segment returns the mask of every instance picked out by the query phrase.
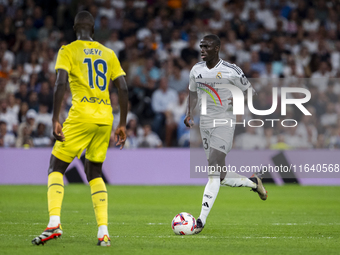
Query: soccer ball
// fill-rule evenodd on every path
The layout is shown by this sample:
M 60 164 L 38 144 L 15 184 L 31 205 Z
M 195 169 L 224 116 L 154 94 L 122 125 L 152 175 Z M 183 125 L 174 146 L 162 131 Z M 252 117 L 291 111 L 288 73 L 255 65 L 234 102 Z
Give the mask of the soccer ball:
M 196 221 L 194 217 L 191 214 L 184 212 L 178 214 L 173 218 L 171 226 L 175 234 L 180 235 L 190 235 L 194 233 L 194 230 L 196 226 Z

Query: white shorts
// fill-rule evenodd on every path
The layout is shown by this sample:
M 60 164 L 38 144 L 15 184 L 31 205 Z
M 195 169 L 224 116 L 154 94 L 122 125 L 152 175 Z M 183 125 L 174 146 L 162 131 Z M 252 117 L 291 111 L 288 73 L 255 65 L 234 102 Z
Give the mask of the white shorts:
M 203 147 L 205 151 L 207 159 L 209 159 L 210 149 L 211 148 L 213 148 L 222 152 L 226 154 L 231 150 L 233 142 L 233 138 L 234 134 L 235 126 L 231 127 L 228 125 L 222 125 L 217 127 L 211 128 L 200 128 L 201 137 L 202 139 Z

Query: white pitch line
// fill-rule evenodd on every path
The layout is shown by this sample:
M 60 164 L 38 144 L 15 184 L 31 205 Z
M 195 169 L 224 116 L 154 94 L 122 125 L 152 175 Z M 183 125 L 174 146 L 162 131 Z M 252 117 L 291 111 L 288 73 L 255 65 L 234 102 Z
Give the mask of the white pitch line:
M 194 237 L 192 238 L 205 239 L 331 239 L 335 237 L 325 236 L 318 237 L 310 236 L 303 236 L 305 237 L 297 236 L 282 236 L 278 237 L 274 236 L 264 236 L 260 237 L 252 236 L 221 236 L 217 237 L 215 236 L 193 235 Z M 109 236 L 112 238 L 147 238 L 149 239 L 154 237 L 163 239 L 166 238 L 187 238 L 187 236 L 172 235 L 162 236 L 122 236 L 116 235 L 118 236 Z M 0 234 L 0 237 L 6 237 L 10 236 L 19 237 L 26 237 L 28 236 L 33 237 L 37 235 L 16 235 Z M 69 237 L 73 238 L 76 236 L 70 236 Z
M 340 225 L 340 223 L 319 223 L 308 222 L 304 223 L 272 223 L 272 225 L 285 225 L 289 226 L 290 225 L 315 225 L 319 226 L 330 225 Z
M 211 236 L 204 236 L 202 235 L 198 236 L 196 234 L 194 238 L 207 239 L 305 239 L 303 238 L 310 239 L 323 239 L 328 238 L 326 239 L 331 239 L 334 237 L 323 237 L 325 236 L 318 237 L 308 236 L 304 237 L 298 236 L 300 237 L 288 236 L 282 236 L 278 237 L 274 236 L 264 236 L 260 237 L 250 236 L 225 236 L 221 237 Z M 185 236 L 172 235 L 164 236 L 121 236 L 117 235 L 119 236 L 109 236 L 112 238 L 150 238 L 154 237 L 161 238 L 185 238 Z

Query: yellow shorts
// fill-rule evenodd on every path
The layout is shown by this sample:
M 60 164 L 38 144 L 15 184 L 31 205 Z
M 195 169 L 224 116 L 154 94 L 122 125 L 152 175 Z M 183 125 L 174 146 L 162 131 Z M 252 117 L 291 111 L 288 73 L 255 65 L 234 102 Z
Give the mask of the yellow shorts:
M 56 141 L 52 151 L 52 155 L 65 162 L 70 163 L 77 156 L 79 159 L 84 149 L 86 150 L 85 158 L 92 162 L 104 162 L 105 160 L 110 138 L 111 133 L 112 129 L 112 125 L 103 125 L 87 123 L 71 123 L 66 121 L 63 125 L 62 131 L 65 137 L 65 142 Z

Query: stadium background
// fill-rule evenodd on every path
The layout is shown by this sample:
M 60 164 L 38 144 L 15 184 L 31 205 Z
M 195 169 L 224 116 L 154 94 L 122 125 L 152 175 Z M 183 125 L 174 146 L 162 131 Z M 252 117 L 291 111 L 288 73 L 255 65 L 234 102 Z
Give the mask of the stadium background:
M 313 93 L 308 106 L 313 115 L 311 118 L 302 118 L 296 109 L 289 109 L 289 115 L 301 122 L 296 129 L 264 128 L 255 130 L 240 127 L 236 129 L 234 149 L 285 149 L 338 148 L 340 144 L 339 105 L 340 83 L 338 79 L 340 72 L 340 23 L 337 15 L 340 5 L 337 1 L 205 1 L 198 0 L 176 1 L 131 1 L 91 0 L 85 1 L 59 0 L 46 1 L 0 0 L 0 6 L 0 140 L 0 147 L 50 147 L 54 144 L 51 135 L 51 117 L 53 89 L 56 77 L 54 67 L 59 47 L 76 39 L 73 30 L 73 18 L 78 10 L 89 10 L 95 18 L 95 39 L 115 51 L 126 73 L 129 88 L 130 110 L 128 116 L 128 137 L 125 149 L 169 147 L 188 147 L 188 130 L 183 124 L 189 72 L 192 66 L 200 60 L 199 41 L 203 35 L 210 33 L 218 34 L 222 41 L 221 58 L 238 65 L 252 82 L 259 94 L 254 103 L 256 109 L 269 109 L 271 104 L 271 80 L 282 79 L 283 87 L 301 83 Z M 116 128 L 119 121 L 119 106 L 116 92 L 111 88 L 111 97 Z M 71 94 L 66 94 L 61 117 L 63 123 L 71 106 Z M 302 78 L 312 78 L 304 82 L 297 82 Z
M 89 10 L 95 18 L 95 39 L 115 51 L 127 75 L 126 79 L 129 89 L 128 137 L 124 151 L 132 150 L 130 156 L 143 159 L 149 148 L 172 147 L 189 147 L 189 130 L 184 124 L 188 81 L 190 68 L 200 60 L 199 40 L 206 34 L 213 33 L 219 35 L 222 41 L 220 57 L 241 67 L 259 94 L 253 101 L 256 109 L 269 109 L 271 105 L 271 87 L 301 86 L 311 91 L 312 97 L 306 106 L 313 116 L 304 116 L 296 109 L 289 107 L 287 118 L 298 119 L 299 125 L 295 128 L 271 127 L 267 125 L 261 128 L 256 128 L 237 126 L 231 158 L 241 158 L 244 150 L 263 150 L 262 159 L 271 164 L 294 164 L 296 160 L 287 160 L 285 153 L 282 160 L 274 162 L 269 150 L 303 150 L 309 149 L 305 157 L 307 163 L 309 158 L 323 158 L 310 149 L 337 149 L 340 144 L 340 104 L 338 99 L 340 95 L 340 22 L 336 14 L 340 7 L 337 1 L 210 1 L 113 1 L 109 0 L 65 1 L 1 0 L 0 6 L 0 137 L 2 168 L 23 169 L 27 162 L 14 160 L 18 155 L 27 156 L 27 151 L 12 148 L 32 149 L 38 155 L 36 148 L 48 147 L 44 151 L 49 152 L 54 142 L 51 129 L 51 116 L 54 84 L 56 77 L 54 69 L 58 48 L 76 39 L 73 30 L 73 18 L 79 10 Z M 46 157 L 39 157 L 35 162 L 42 162 L 38 168 L 33 162 L 31 169 L 44 178 L 23 178 L 19 179 L 9 175 L 2 179 L 2 183 L 45 183 Z M 119 107 L 117 94 L 111 83 L 110 90 L 115 129 L 119 121 Z M 67 91 L 62 107 L 60 122 L 64 121 L 71 106 L 71 94 Z M 189 150 L 163 150 L 159 153 L 165 156 L 171 154 L 167 163 L 179 158 Z M 70 182 L 83 181 L 81 160 L 77 160 L 73 178 L 69 176 Z M 272 180 L 279 184 L 285 182 L 300 182 L 298 176 L 282 177 Z M 112 135 L 108 157 L 115 157 L 118 152 L 114 146 Z M 180 173 L 187 167 L 180 166 L 171 170 Z M 254 116 L 248 112 L 244 118 L 265 118 L 262 116 Z M 162 161 L 156 161 L 155 169 L 162 169 Z M 188 174 L 184 183 L 193 183 Z M 136 184 L 128 178 L 123 184 Z M 141 181 L 140 184 L 154 184 L 154 182 Z M 205 180 L 194 180 L 197 185 Z M 279 106 L 273 117 L 281 111 Z M 319 183 L 313 178 L 311 184 Z M 154 176 L 155 170 L 150 172 L 150 176 Z M 145 179 L 150 181 L 149 175 L 145 175 Z M 131 173 L 139 172 L 137 167 Z M 176 184 L 173 180 L 165 183 Z M 111 173 L 112 166 L 107 166 Z
M 170 225 L 171 219 L 179 212 L 186 211 L 198 217 L 201 207 L 203 188 L 207 178 L 190 178 L 190 163 L 191 151 L 188 147 L 188 131 L 183 124 L 184 103 L 187 92 L 189 70 L 195 62 L 200 61 L 198 43 L 205 34 L 212 33 L 218 34 L 222 41 L 221 58 L 240 66 L 260 94 L 254 102 L 256 109 L 269 109 L 271 104 L 271 86 L 303 86 L 311 91 L 312 97 L 307 106 L 313 115 L 304 119 L 298 110 L 288 108 L 288 117 L 300 121 L 296 129 L 271 128 L 267 126 L 256 129 L 237 127 L 233 147 L 227 162 L 238 166 L 244 163 L 255 165 L 325 164 L 338 164 L 338 150 L 340 142 L 339 117 L 340 24 L 339 19 L 340 5 L 338 1 L 299 1 L 271 0 L 259 1 L 152 0 L 146 1 L 97 0 L 0 0 L 0 148 L 0 207 L 0 254 L 96 254 L 99 250 L 95 245 L 96 227 L 88 185 L 69 184 L 73 182 L 85 183 L 83 158 L 74 160 L 65 176 L 65 195 L 62 211 L 63 239 L 51 242 L 43 247 L 31 247 L 31 240 L 46 227 L 48 217 L 46 190 L 48 164 L 53 142 L 51 135 L 51 113 L 53 89 L 56 77 L 54 67 L 59 47 L 74 40 L 73 19 L 78 10 L 89 10 L 96 19 L 95 39 L 114 50 L 127 74 L 130 99 L 130 111 L 128 117 L 128 142 L 121 152 L 111 143 L 103 168 L 104 180 L 113 185 L 107 185 L 109 196 L 109 225 L 112 247 L 100 254 L 227 254 L 339 254 L 339 198 L 340 178 L 323 174 L 314 176 L 278 174 L 267 176 L 265 184 L 270 196 L 266 202 L 260 201 L 255 193 L 243 188 L 221 188 L 207 225 L 200 235 L 180 237 L 173 234 Z M 115 126 L 118 122 L 119 110 L 117 94 L 111 88 L 111 97 L 115 119 Z M 65 121 L 70 105 L 70 93 L 65 96 L 61 121 Z M 262 118 L 248 114 L 245 118 Z M 203 154 L 200 160 L 205 163 Z

